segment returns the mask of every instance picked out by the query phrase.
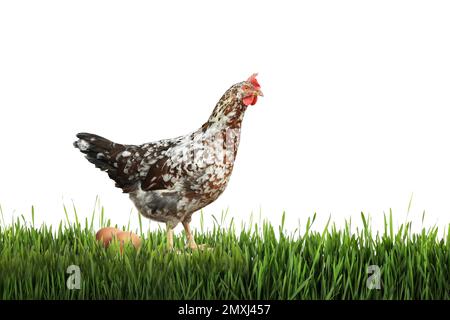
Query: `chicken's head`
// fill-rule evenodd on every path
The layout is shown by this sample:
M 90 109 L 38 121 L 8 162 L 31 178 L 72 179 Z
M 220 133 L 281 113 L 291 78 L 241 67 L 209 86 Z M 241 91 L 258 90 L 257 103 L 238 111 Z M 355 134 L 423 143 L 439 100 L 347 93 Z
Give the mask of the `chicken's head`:
M 251 75 L 247 80 L 243 82 L 241 87 L 242 93 L 241 98 L 242 96 L 242 103 L 246 106 L 251 105 L 255 105 L 259 96 L 263 96 L 263 94 L 261 90 L 261 87 L 256 78 L 257 74 L 256 72 L 255 74 Z
M 258 96 L 263 96 L 261 89 L 261 87 L 256 78 L 257 74 L 255 73 L 246 80 L 235 84 L 228 89 L 223 95 L 217 104 L 206 125 L 219 124 L 230 128 L 239 127 L 245 112 L 248 106 L 256 104 Z

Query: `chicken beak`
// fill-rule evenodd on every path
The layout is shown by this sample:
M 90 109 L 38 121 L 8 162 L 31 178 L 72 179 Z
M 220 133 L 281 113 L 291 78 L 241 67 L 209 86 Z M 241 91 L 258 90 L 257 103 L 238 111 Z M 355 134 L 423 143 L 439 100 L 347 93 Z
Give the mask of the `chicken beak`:
M 255 93 L 257 93 L 257 97 L 258 96 L 264 97 L 263 92 L 260 90 L 259 90 Z

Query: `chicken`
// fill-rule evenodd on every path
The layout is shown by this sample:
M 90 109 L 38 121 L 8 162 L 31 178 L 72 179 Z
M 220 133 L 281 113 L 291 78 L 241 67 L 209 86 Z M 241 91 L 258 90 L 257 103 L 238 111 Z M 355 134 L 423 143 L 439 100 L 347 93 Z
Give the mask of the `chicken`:
M 173 249 L 173 229 L 181 222 L 185 230 L 188 247 L 192 249 L 200 248 L 195 241 L 189 226 L 192 214 L 216 200 L 224 191 L 231 175 L 240 139 L 241 124 L 247 107 L 256 103 L 259 96 L 263 96 L 260 86 L 256 78 L 257 74 L 253 74 L 247 80 L 231 86 L 223 95 L 216 105 L 209 119 L 197 130 L 185 136 L 137 145 L 118 144 L 95 134 L 83 133 L 76 134 L 78 139 L 73 145 L 80 150 L 91 163 L 108 174 L 118 188 L 127 193 L 141 215 L 153 220 L 165 223 L 167 228 L 167 248 Z

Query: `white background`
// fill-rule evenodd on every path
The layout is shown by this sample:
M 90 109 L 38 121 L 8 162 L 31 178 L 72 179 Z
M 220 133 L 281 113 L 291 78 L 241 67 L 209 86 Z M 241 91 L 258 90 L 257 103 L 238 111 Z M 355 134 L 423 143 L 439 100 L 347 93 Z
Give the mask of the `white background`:
M 450 90 L 450 4 L 446 1 L 225 1 L 169 1 L 151 3 L 147 1 L 16 1 L 0 2 L 0 201 L 6 221 L 23 213 L 29 219 L 31 205 L 35 205 L 37 222 L 55 223 L 64 218 L 62 204 L 74 202 L 81 217 L 90 216 L 97 194 L 113 223 L 127 224 L 132 204 L 107 176 L 85 160 L 72 145 L 77 131 L 93 132 L 122 143 L 142 143 L 185 134 L 199 127 L 208 117 L 217 101 L 229 86 L 257 72 L 265 96 L 249 109 L 244 120 L 240 149 L 230 185 L 220 199 L 204 209 L 206 221 L 229 207 L 229 217 L 247 221 L 252 211 L 278 224 L 285 209 L 289 231 L 317 211 L 319 228 L 330 216 L 340 225 L 347 217 L 359 221 L 360 211 L 370 213 L 376 226 L 382 224 L 383 213 L 392 208 L 395 221 L 402 222 L 407 218 L 420 226 L 422 213 L 426 209 L 426 223 L 443 227 L 450 221 L 450 128 L 449 124 Z M 414 192 L 411 212 L 406 216 L 408 201 Z M 193 216 L 195 227 L 199 222 L 199 214 Z M 133 225 L 137 221 L 135 212 L 131 218 Z

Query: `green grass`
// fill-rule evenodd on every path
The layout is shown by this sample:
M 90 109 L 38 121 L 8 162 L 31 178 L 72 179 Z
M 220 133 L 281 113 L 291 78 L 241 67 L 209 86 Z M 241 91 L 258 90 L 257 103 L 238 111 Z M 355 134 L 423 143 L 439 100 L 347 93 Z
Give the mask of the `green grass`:
M 438 237 L 437 228 L 431 228 L 418 234 L 411 233 L 411 223 L 407 223 L 394 230 L 391 213 L 385 220 L 385 230 L 380 234 L 373 235 L 367 217 L 361 215 L 363 228 L 352 232 L 349 223 L 341 230 L 330 224 L 321 232 L 313 232 L 311 227 L 315 218 L 308 219 L 305 232 L 288 235 L 284 231 L 284 213 L 280 228 L 275 228 L 266 222 L 259 224 L 253 223 L 236 234 L 233 221 L 229 227 L 221 228 L 217 223 L 212 230 L 196 233 L 197 242 L 215 247 L 212 251 L 194 252 L 184 249 L 184 237 L 176 236 L 175 245 L 180 252 L 169 252 L 165 250 L 165 231 L 161 230 L 142 234 L 144 240 L 141 249 L 127 247 L 122 255 L 116 242 L 108 250 L 95 241 L 94 218 L 80 223 L 75 210 L 75 222 L 70 222 L 66 210 L 66 221 L 54 230 L 46 226 L 34 228 L 34 209 L 31 225 L 22 217 L 11 224 L 0 227 L 0 299 L 450 299 L 450 224 L 442 238 Z M 69 290 L 65 284 L 69 276 L 66 272 L 69 265 L 78 265 L 81 270 L 81 289 Z M 379 266 L 381 273 L 381 288 L 370 290 L 366 283 L 369 275 L 367 269 L 371 265 Z M 102 210 L 100 217 L 100 225 L 108 225 Z

